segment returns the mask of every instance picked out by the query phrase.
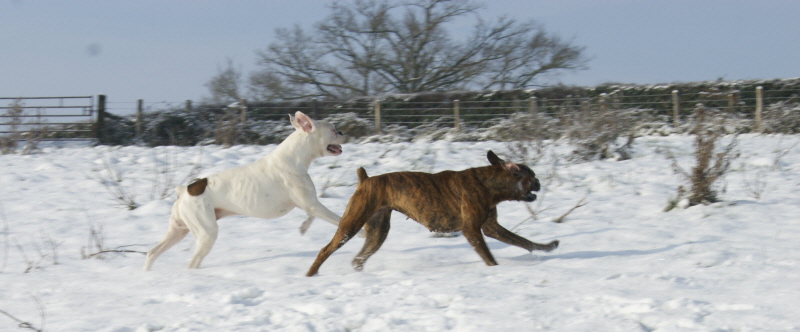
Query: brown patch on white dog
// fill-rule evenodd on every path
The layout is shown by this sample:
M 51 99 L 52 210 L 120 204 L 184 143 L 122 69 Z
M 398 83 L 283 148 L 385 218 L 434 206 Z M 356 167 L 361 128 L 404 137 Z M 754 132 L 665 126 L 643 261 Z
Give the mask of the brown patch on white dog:
M 187 188 L 187 192 L 192 196 L 198 196 L 204 193 L 205 190 L 208 183 L 208 182 L 207 178 L 201 178 L 203 179 L 198 179 L 189 184 Z

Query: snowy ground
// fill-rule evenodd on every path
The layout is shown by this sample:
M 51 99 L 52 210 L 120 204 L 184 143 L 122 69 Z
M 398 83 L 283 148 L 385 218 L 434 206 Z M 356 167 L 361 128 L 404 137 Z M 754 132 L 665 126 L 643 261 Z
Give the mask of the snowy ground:
M 396 213 L 387 242 L 367 263 L 363 272 L 354 272 L 349 263 L 364 241 L 356 237 L 325 262 L 316 278 L 303 277 L 319 249 L 329 241 L 335 227 L 318 220 L 304 237 L 297 230 L 306 215 L 298 210 L 274 221 L 235 216 L 221 221 L 220 238 L 199 271 L 185 269 L 194 242 L 190 236 L 157 260 L 151 272 L 142 272 L 143 254 L 106 254 L 104 259 L 81 259 L 97 249 L 89 246 L 91 228 L 106 248 L 145 251 L 162 238 L 173 197 L 158 200 L 156 178 L 182 180 L 199 157 L 203 175 L 254 161 L 275 146 L 197 147 L 93 147 L 49 144 L 38 155 L 0 155 L 0 215 L 3 228 L 0 269 L 0 309 L 47 331 L 653 331 L 773 331 L 800 330 L 800 146 L 792 147 L 800 137 L 741 135 L 740 157 L 727 177 L 723 203 L 662 212 L 680 183 L 664 153 L 668 148 L 687 170 L 692 164 L 692 136 L 648 137 L 636 139 L 634 159 L 625 161 L 567 162 L 568 146 L 554 143 L 547 156 L 532 167 L 546 187 L 530 208 L 539 213 L 535 221 L 522 202 L 500 204 L 500 223 L 535 242 L 562 241 L 556 252 L 531 254 L 491 239 L 486 240 L 500 265 L 488 268 L 462 237 L 436 238 L 416 223 Z M 345 144 L 343 156 L 322 158 L 312 163 L 311 174 L 326 206 L 341 214 L 356 182 L 355 168 L 363 165 L 371 175 L 403 170 L 436 171 L 486 165 L 486 149 L 508 155 L 507 144 L 495 142 L 462 143 L 431 142 L 394 144 Z M 142 206 L 132 212 L 115 204 L 100 181 L 104 159 L 121 172 L 122 185 Z M 587 204 L 568 215 L 563 224 L 551 223 L 585 197 Z M 16 322 L 0 314 L 0 331 L 18 331 Z M 44 323 L 36 299 L 44 306 Z

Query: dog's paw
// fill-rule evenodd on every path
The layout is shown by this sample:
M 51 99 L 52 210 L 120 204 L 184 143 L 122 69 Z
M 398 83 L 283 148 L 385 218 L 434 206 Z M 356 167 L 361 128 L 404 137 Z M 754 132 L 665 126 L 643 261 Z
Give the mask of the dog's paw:
M 560 242 L 557 240 L 555 240 L 546 245 L 546 247 L 544 250 L 544 251 L 549 252 L 557 248 L 558 248 Z
M 369 257 L 370 256 L 356 256 L 351 262 L 353 267 L 355 271 L 359 272 L 363 271 L 364 264 Z
M 304 235 L 305 233 L 310 227 L 315 218 L 315 217 L 309 215 L 306 220 L 302 223 L 299 229 L 301 235 Z

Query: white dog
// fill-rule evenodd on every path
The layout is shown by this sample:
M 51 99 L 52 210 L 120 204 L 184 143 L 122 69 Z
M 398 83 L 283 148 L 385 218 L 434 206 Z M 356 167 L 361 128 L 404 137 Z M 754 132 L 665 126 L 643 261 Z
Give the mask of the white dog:
M 261 218 L 276 218 L 284 215 L 297 206 L 308 213 L 308 218 L 302 225 L 300 230 L 303 234 L 316 216 L 337 226 L 341 217 L 329 210 L 318 201 L 314 184 L 308 173 L 308 168 L 313 160 L 326 155 L 337 156 L 341 154 L 344 137 L 332 124 L 324 121 L 314 121 L 300 111 L 289 118 L 296 130 L 266 156 L 250 164 L 226 170 L 198 180 L 185 187 L 176 187 L 178 198 L 173 206 L 166 236 L 147 253 L 144 271 L 149 270 L 155 259 L 182 239 L 190 230 L 196 239 L 195 251 L 188 265 L 189 268 L 198 268 L 213 246 L 218 234 L 218 219 L 233 215 L 243 215 Z

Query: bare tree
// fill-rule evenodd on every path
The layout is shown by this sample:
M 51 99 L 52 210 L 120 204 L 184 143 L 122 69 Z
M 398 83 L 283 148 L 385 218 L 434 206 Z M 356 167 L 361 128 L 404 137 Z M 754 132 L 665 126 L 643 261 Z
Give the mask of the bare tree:
M 483 21 L 477 13 L 483 6 L 471 0 L 355 0 L 350 3 L 334 2 L 330 7 L 332 13 L 309 33 L 299 26 L 289 29 L 277 29 L 276 34 L 277 41 L 257 53 L 261 70 L 251 75 L 250 84 L 254 97 L 261 99 L 295 99 L 313 97 L 336 98 L 382 94 L 388 92 L 409 93 L 467 88 L 490 89 L 526 88 L 534 85 L 536 77 L 544 73 L 585 68 L 587 60 L 583 55 L 584 48 L 574 46 L 554 35 L 546 33 L 542 27 L 534 22 L 521 23 L 513 19 L 503 17 L 491 22 Z M 448 29 L 457 20 L 466 16 L 473 16 L 477 21 L 471 32 L 458 41 L 453 37 Z
M 547 33 L 542 26 L 532 21 L 520 24 L 513 20 L 502 18 L 497 22 L 500 24 L 496 39 L 486 49 L 487 56 L 494 60 L 489 63 L 485 74 L 480 78 L 484 89 L 520 89 L 533 86 L 538 76 L 560 70 L 577 70 L 586 69 L 587 58 L 583 54 L 585 48 L 576 46 L 564 41 L 556 35 Z
M 218 68 L 218 73 L 209 80 L 205 85 L 209 90 L 212 101 L 222 103 L 228 103 L 238 101 L 242 99 L 241 88 L 243 80 L 242 77 L 242 71 L 234 66 L 233 60 L 228 57 L 225 68 Z

